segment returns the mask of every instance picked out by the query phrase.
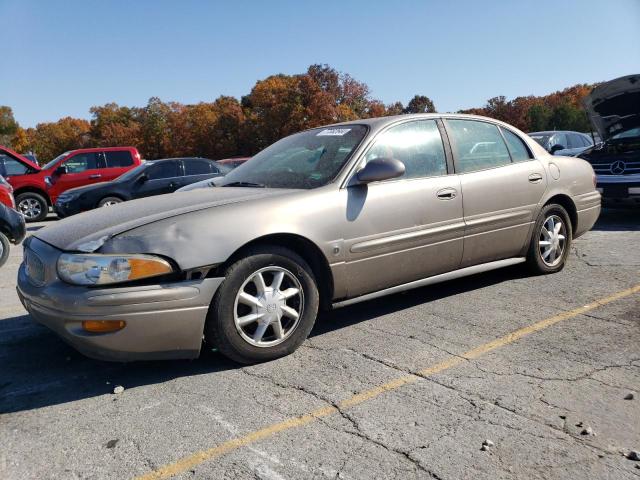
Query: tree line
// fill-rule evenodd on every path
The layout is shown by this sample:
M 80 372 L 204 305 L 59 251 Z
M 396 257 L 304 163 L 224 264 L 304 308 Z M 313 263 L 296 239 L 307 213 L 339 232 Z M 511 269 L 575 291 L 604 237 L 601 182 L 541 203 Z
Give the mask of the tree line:
M 163 101 L 153 96 L 144 107 L 131 107 L 110 103 L 90 108 L 91 120 L 68 117 L 56 121 L 37 124 L 35 128 L 22 128 L 15 120 L 10 106 L 0 106 L 0 142 L 21 153 L 34 152 L 43 163 L 65 151 L 79 148 L 124 145 L 137 146 L 144 158 L 151 159 L 185 156 L 199 156 L 217 159 L 238 156 L 250 156 L 277 140 L 298 131 L 326 124 L 363 118 L 412 113 L 437 112 L 433 101 L 425 95 L 415 95 L 405 107 L 400 101 L 387 105 L 371 96 L 367 85 L 326 65 L 315 64 L 302 74 L 290 75 L 279 74 L 257 81 L 250 93 L 240 99 L 228 96 L 220 96 L 212 102 L 189 104 Z M 593 85 L 582 84 L 542 97 L 528 96 L 507 100 L 503 95 L 489 99 L 484 107 L 460 111 L 488 116 L 508 122 L 525 131 L 562 129 L 588 131 L 590 127 L 582 106 L 582 100 L 591 90 Z

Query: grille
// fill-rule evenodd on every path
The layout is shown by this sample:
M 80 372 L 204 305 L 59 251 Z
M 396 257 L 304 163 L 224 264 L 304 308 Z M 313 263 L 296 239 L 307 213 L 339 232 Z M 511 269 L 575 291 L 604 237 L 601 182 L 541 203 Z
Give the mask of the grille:
M 616 160 L 615 161 L 595 163 L 591 164 L 596 174 L 603 175 L 619 175 L 636 174 L 640 173 L 640 161 L 627 162 Z
M 37 255 L 32 251 L 27 248 L 24 253 L 25 255 L 25 268 L 26 274 L 29 280 L 35 285 L 40 286 L 44 284 L 45 280 L 45 268 L 43 263 Z

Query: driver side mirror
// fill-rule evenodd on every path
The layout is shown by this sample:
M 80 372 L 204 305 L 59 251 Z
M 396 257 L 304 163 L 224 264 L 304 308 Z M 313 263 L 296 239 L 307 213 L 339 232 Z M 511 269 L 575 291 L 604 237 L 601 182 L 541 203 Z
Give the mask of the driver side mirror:
M 550 152 L 553 155 L 558 151 L 566 149 L 566 147 L 562 145 L 558 144 L 556 144 L 551 147 Z
M 389 158 L 376 158 L 369 161 L 361 170 L 357 172 L 356 177 L 360 184 L 367 184 L 372 182 L 385 180 L 400 177 L 405 173 L 405 166 L 400 160 Z
M 64 165 L 60 165 L 62 166 L 57 167 L 55 171 L 54 172 L 55 175 L 59 176 L 64 175 L 68 173 L 68 170 L 66 166 Z
M 137 181 L 142 184 L 148 181 L 148 175 L 145 173 L 144 173 L 139 176 Z

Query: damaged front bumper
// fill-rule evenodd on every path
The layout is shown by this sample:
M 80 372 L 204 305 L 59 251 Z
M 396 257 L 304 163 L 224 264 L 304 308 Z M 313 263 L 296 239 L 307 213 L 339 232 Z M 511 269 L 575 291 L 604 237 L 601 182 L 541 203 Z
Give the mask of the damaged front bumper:
M 57 278 L 56 263 L 61 251 L 37 239 L 32 237 L 25 248 L 25 260 L 19 268 L 17 291 L 24 306 L 34 319 L 54 331 L 72 346 L 85 355 L 102 360 L 121 361 L 188 358 L 196 358 L 200 353 L 205 322 L 211 300 L 224 278 L 209 278 L 162 283 L 151 285 L 102 288 L 90 288 L 70 285 Z M 125 322 L 125 328 L 111 333 L 91 333 L 84 330 L 81 323 L 86 320 L 119 320 Z

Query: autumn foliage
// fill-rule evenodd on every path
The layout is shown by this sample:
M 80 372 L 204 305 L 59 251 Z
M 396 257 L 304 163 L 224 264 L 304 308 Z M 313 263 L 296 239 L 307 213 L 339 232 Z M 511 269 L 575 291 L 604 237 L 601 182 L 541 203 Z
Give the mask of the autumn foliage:
M 153 96 L 144 107 L 129 107 L 111 103 L 90 108 L 91 121 L 67 117 L 54 122 L 38 124 L 35 128 L 22 129 L 14 120 L 11 108 L 0 106 L 0 143 L 10 145 L 19 152 L 33 151 L 43 163 L 65 151 L 81 147 L 129 145 L 138 147 L 144 158 L 150 159 L 183 156 L 201 156 L 216 159 L 242 155 L 251 155 L 286 135 L 305 129 L 326 124 L 362 118 L 437 111 L 431 99 L 423 95 L 415 95 L 405 107 L 400 101 L 387 105 L 371 97 L 367 85 L 326 65 L 311 65 L 305 73 L 296 75 L 273 75 L 256 82 L 249 94 L 239 99 L 222 95 L 213 101 L 189 105 L 173 102 L 165 102 Z M 582 100 L 591 90 L 591 85 L 578 85 L 543 97 L 518 97 L 512 100 L 501 97 L 491 98 L 484 107 L 463 111 L 501 119 L 525 131 L 556 129 L 588 131 L 589 125 L 581 105 Z

